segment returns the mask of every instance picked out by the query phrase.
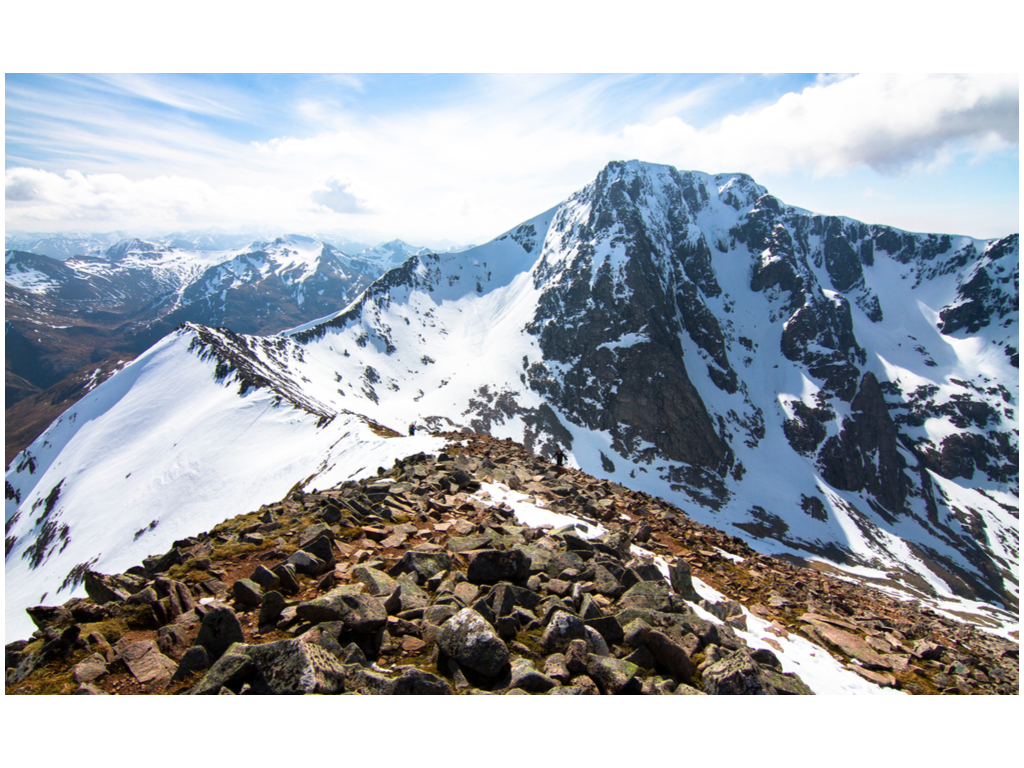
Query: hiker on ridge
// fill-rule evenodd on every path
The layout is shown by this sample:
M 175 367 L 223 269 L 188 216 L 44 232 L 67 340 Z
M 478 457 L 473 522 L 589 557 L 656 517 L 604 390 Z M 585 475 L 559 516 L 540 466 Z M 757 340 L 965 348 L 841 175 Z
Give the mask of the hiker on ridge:
M 565 460 L 565 455 L 561 449 L 560 446 L 556 446 L 556 450 L 554 456 L 557 467 L 561 468 Z

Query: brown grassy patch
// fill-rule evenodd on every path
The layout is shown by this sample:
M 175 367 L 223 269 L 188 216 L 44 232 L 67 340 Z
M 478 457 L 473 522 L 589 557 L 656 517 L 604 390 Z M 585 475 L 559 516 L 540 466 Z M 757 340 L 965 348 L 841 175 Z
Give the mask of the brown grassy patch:
M 91 653 L 92 651 L 80 650 L 73 653 L 68 659 L 51 661 L 37 668 L 22 682 L 12 685 L 5 686 L 5 694 L 10 695 L 67 695 L 75 693 L 79 686 L 74 680 L 72 674 L 73 667 Z

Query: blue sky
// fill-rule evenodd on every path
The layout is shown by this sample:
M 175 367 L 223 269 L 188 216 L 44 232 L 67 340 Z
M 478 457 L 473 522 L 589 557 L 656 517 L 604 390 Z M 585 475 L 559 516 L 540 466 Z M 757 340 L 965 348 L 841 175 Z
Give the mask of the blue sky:
M 13 75 L 5 77 L 5 218 L 8 231 L 123 230 L 138 233 L 214 227 L 309 232 L 344 231 L 370 241 L 399 237 L 415 244 L 483 242 L 556 204 L 592 179 L 609 160 L 633 158 L 713 173 L 745 171 L 788 204 L 908 229 L 995 237 L 1019 231 L 1019 77 L 1014 76 L 729 75 Z

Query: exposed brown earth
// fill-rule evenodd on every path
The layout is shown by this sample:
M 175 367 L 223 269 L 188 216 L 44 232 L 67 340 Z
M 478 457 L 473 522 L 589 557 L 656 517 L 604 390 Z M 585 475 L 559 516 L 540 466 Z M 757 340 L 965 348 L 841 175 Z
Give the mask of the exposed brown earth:
M 770 634 L 797 634 L 821 646 L 868 680 L 912 693 L 1018 693 L 1018 646 L 916 605 L 811 569 L 753 552 L 738 539 L 692 521 L 668 503 L 539 459 L 515 443 L 482 436 L 454 435 L 444 454 L 410 456 L 376 478 L 309 493 L 294 489 L 282 502 L 233 518 L 116 577 L 82 573 L 89 599 L 73 599 L 61 607 L 29 610 L 40 631 L 6 648 L 7 693 L 783 693 L 810 693 L 797 676 L 783 674 L 774 653 L 749 649 L 733 629 L 746 623 L 738 604 L 771 623 Z M 572 530 L 519 527 L 510 509 L 470 497 L 482 482 L 496 482 L 530 495 L 547 507 L 601 523 L 609 532 L 596 540 L 583 541 Z M 701 605 L 724 623 L 702 621 L 687 602 L 699 600 L 689 580 L 691 572 L 729 599 Z M 650 561 L 628 554 L 633 541 L 670 562 L 671 588 Z

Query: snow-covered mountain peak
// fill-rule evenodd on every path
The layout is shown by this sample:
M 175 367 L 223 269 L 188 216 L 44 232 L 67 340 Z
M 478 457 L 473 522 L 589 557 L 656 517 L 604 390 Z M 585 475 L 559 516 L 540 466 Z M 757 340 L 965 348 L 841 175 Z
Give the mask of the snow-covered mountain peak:
M 150 254 L 157 254 L 166 252 L 171 249 L 167 246 L 137 238 L 119 242 L 106 250 L 105 255 L 107 259 L 113 262 L 122 261 L 130 256 L 143 257 Z
M 268 339 L 189 325 L 162 343 L 191 374 L 196 397 L 247 417 L 256 431 L 230 443 L 242 474 L 247 460 L 293 434 L 332 448 L 321 462 L 304 449 L 288 466 L 294 482 L 319 483 L 364 462 L 334 427 L 359 416 L 402 432 L 409 423 L 510 437 L 545 455 L 559 446 L 585 471 L 670 500 L 694 518 L 745 539 L 762 552 L 789 556 L 873 580 L 884 588 L 983 614 L 983 601 L 1010 607 L 1018 600 L 1017 330 L 1019 244 L 1016 236 L 991 243 L 944 235 L 920 235 L 788 207 L 744 174 L 711 175 L 632 161 L 611 163 L 589 184 L 556 206 L 483 245 L 460 253 L 411 253 L 352 300 L 339 301 L 319 320 Z M 31 508 L 61 483 L 61 497 L 83 476 L 114 472 L 104 457 L 71 433 L 43 474 L 28 472 L 28 457 L 7 476 L 20 499 L 8 511 Z M 282 242 L 235 256 L 194 288 L 209 300 L 279 259 L 328 250 Z M 149 444 L 177 438 L 171 420 L 123 431 L 125 412 L 112 406 L 89 421 L 161 461 Z M 174 410 L 179 383 L 162 383 L 155 353 L 143 396 Z M 26 516 L 16 527 L 7 572 L 39 538 Z M 76 496 L 60 514 L 89 514 L 89 503 Z M 190 435 L 194 462 L 205 462 L 200 435 Z M 93 393 L 118 381 L 133 390 L 126 368 Z M 301 283 L 309 301 L 313 276 Z M 219 431 L 208 440 L 224 448 Z M 398 247 L 375 255 L 392 259 Z M 177 494 L 171 481 L 160 492 Z

